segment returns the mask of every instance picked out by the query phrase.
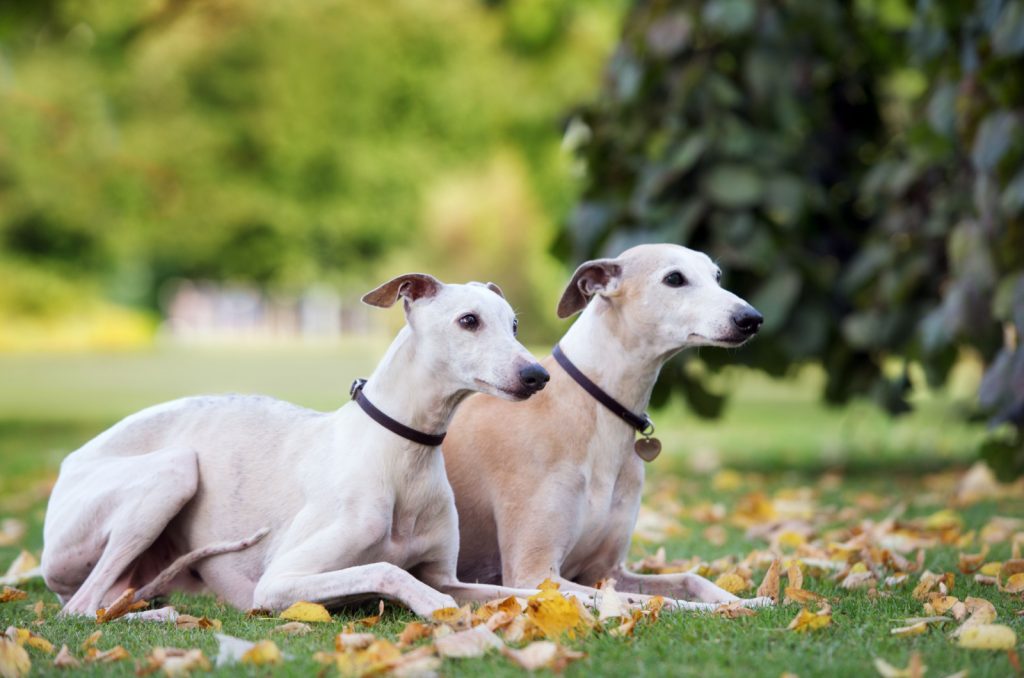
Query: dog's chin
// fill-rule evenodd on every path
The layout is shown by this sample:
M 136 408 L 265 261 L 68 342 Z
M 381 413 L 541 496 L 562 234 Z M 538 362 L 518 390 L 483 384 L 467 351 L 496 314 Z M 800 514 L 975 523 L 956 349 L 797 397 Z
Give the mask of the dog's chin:
M 475 381 L 479 387 L 481 392 L 509 401 L 517 402 L 525 400 L 534 395 L 535 392 L 522 387 L 516 388 L 505 388 L 479 379 Z
M 691 334 L 687 339 L 688 346 L 708 346 L 715 347 L 732 348 L 741 346 L 756 335 L 746 335 L 738 333 L 729 333 L 715 338 L 711 338 L 698 334 Z

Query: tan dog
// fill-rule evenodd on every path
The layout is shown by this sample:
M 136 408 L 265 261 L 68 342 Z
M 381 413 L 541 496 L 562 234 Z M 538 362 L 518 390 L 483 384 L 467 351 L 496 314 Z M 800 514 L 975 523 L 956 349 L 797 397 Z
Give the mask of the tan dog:
M 541 362 L 552 375 L 546 389 L 526 402 L 513 405 L 487 395 L 472 395 L 456 413 L 443 448 L 448 476 L 455 492 L 461 533 L 458 573 L 462 581 L 490 582 L 519 587 L 536 585 L 547 576 L 563 584 L 563 589 L 594 593 L 589 587 L 604 578 L 615 578 L 619 590 L 708 603 L 739 599 L 696 574 L 638 575 L 623 567 L 640 505 L 645 466 L 634 449 L 637 431 L 591 395 L 550 356 Z M 763 317 L 743 300 L 719 286 L 720 270 L 706 255 L 677 245 L 660 244 L 634 247 L 617 258 L 586 262 L 577 269 L 559 304 L 558 313 L 563 319 L 582 309 L 583 313 L 559 343 L 564 355 L 588 378 L 633 413 L 643 414 L 663 363 L 682 349 L 694 346 L 740 346 L 758 331 Z M 753 599 L 749 604 L 766 604 L 767 599 Z M 709 606 L 680 604 L 690 610 Z

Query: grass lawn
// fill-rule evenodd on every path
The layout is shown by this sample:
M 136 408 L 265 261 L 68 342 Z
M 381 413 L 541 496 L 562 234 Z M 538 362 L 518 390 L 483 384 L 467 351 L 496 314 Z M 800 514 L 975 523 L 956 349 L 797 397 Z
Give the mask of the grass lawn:
M 938 394 L 919 394 L 919 412 L 894 423 L 864 404 L 832 411 L 815 403 L 818 375 L 806 372 L 793 382 L 777 384 L 749 375 L 732 375 L 736 394 L 724 421 L 697 422 L 676 403 L 655 416 L 667 452 L 650 467 L 648 494 L 632 556 L 638 559 L 664 546 L 668 559 L 698 557 L 707 563 L 729 555 L 740 559 L 770 545 L 747 532 L 741 519 L 753 502 L 790 511 L 795 502 L 823 544 L 846 537 L 865 520 L 878 521 L 903 504 L 906 518 L 929 516 L 948 507 L 960 469 L 968 463 L 980 429 L 958 422 L 956 401 Z M 367 374 L 383 347 L 366 341 L 342 347 L 291 351 L 161 350 L 143 354 L 0 356 L 0 520 L 12 517 L 27 522 L 29 532 L 16 544 L 0 548 L 0 575 L 23 547 L 39 555 L 47 488 L 62 457 L 116 419 L 152 403 L 194 392 L 262 391 L 317 408 L 336 407 L 345 401 L 350 379 Z M 832 624 L 804 635 L 784 630 L 800 608 L 791 604 L 737 619 L 701 614 L 664 613 L 655 624 L 640 624 L 630 639 L 597 632 L 567 643 L 587 655 L 567 667 L 566 676 L 683 675 L 875 675 L 871 660 L 878 656 L 901 668 L 918 651 L 934 677 L 969 669 L 971 676 L 1008 676 L 1014 673 L 1008 653 L 959 648 L 948 636 L 953 625 L 908 638 L 890 636 L 903 618 L 925 616 L 922 603 L 910 595 L 919 575 L 872 598 L 865 589 L 847 590 L 809 570 L 804 587 L 830 597 L 833 613 Z M 981 551 L 979 530 L 994 516 L 1024 516 L 1024 499 L 1019 491 L 953 508 L 962 542 L 925 549 L 925 569 L 956 573 L 953 596 L 982 596 L 995 604 L 999 620 L 1024 637 L 1023 601 L 957 572 L 958 553 Z M 65 643 L 80 658 L 79 644 L 98 627 L 93 620 L 57 620 L 55 599 L 37 579 L 22 586 L 30 599 L 0 605 L 0 631 L 8 625 L 29 627 L 58 646 Z M 218 646 L 211 632 L 123 621 L 102 626 L 101 650 L 121 644 L 138 661 L 154 646 L 197 647 L 215 658 Z M 347 623 L 375 612 L 375 605 L 336 613 L 332 623 L 317 625 L 309 636 L 273 638 L 292 659 L 276 670 L 237 666 L 217 672 L 235 674 L 314 675 L 323 668 L 312 660 L 313 652 L 333 649 L 333 638 Z M 224 633 L 252 640 L 267 638 L 276 621 L 249 618 L 206 597 L 175 596 L 170 601 L 180 612 L 222 620 Z M 446 676 L 521 675 L 508 659 L 493 654 L 477 659 L 445 660 L 440 672 Z M 413 616 L 390 604 L 373 632 L 393 639 Z M 81 669 L 99 675 L 132 675 L 133 661 Z M 55 673 L 50 658 L 30 648 L 34 676 Z M 1011 554 L 1008 540 L 993 544 L 985 561 L 1003 561 Z M 698 476 L 690 469 L 723 466 L 739 471 Z M 44 622 L 34 626 L 36 601 L 45 601 Z M 765 572 L 762 566 L 752 573 L 755 587 Z

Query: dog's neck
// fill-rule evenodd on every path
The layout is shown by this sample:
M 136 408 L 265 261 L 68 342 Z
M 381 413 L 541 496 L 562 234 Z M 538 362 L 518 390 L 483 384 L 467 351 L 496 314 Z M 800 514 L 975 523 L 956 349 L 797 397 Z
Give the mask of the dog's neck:
M 564 352 L 577 367 L 608 394 L 638 415 L 646 410 L 662 366 L 672 354 L 656 354 L 628 328 L 620 314 L 603 298 L 595 298 L 584 310 L 580 316 L 559 342 Z
M 437 364 L 425 357 L 417 354 L 417 344 L 415 335 L 411 328 L 404 326 L 376 368 L 368 379 L 363 391 L 364 395 L 380 410 L 400 423 L 427 434 L 438 434 L 446 431 L 457 406 L 470 392 L 463 389 L 456 390 L 443 379 L 438 378 Z

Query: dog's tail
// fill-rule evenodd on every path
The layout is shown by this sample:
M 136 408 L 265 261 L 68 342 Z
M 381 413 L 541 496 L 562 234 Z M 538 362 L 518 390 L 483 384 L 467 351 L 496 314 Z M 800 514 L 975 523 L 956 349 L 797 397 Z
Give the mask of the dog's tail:
M 263 528 L 248 538 L 240 540 L 213 544 L 194 550 L 179 557 L 163 570 L 150 582 L 135 592 L 134 600 L 150 599 L 167 592 L 165 588 L 184 570 L 199 561 L 212 556 L 244 550 L 258 543 L 269 534 L 269 528 Z

